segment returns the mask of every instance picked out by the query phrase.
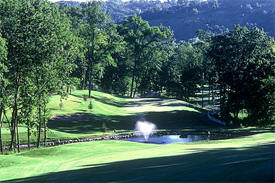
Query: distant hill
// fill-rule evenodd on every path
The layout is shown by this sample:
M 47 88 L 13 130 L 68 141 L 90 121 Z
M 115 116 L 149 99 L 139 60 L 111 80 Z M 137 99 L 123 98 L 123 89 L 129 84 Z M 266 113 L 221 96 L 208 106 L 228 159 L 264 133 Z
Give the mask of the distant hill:
M 173 6 L 177 5 L 177 0 L 171 0 L 163 2 L 159 0 L 132 0 L 128 1 L 118 0 L 106 0 L 103 5 L 107 12 L 109 12 L 113 21 L 117 23 L 123 21 L 125 18 L 134 14 L 140 15 L 142 13 L 149 11 L 154 12 L 152 11 L 158 10 L 162 10 L 167 9 Z M 57 4 L 65 3 L 71 6 L 79 6 L 81 2 L 73 1 L 58 1 Z M 194 1 L 201 1 L 199 0 L 191 0 Z
M 198 29 L 202 29 L 206 30 L 209 29 L 214 32 L 219 33 L 227 31 L 227 28 L 231 29 L 235 24 L 246 25 L 249 27 L 253 26 L 257 26 L 264 29 L 270 36 L 275 36 L 275 0 L 213 0 L 209 1 L 200 3 L 190 3 L 187 5 L 178 6 L 174 6 L 165 10 L 157 11 L 149 11 L 141 14 L 142 18 L 150 22 L 151 25 L 158 25 L 162 24 L 166 26 L 170 26 L 174 30 L 175 36 L 177 40 L 187 40 L 195 36 L 195 34 Z
M 227 31 L 232 28 L 235 24 L 245 25 L 249 27 L 256 26 L 262 28 L 271 36 L 275 37 L 275 0 L 171 0 L 161 3 L 160 0 L 133 0 L 125 2 L 120 0 L 107 0 L 104 4 L 105 9 L 111 14 L 111 18 L 118 24 L 128 16 L 135 14 L 142 16 L 142 18 L 148 21 L 152 25 L 161 25 L 170 26 L 174 33 L 177 40 L 187 40 L 194 37 L 197 29 L 210 30 L 215 33 L 222 33 Z M 72 6 L 77 6 L 81 3 L 73 1 L 66 1 L 66 3 Z

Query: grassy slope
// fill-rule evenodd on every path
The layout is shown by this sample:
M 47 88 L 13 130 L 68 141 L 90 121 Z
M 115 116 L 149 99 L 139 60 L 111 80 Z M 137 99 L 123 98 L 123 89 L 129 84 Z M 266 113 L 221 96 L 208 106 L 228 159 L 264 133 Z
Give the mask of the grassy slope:
M 141 182 L 152 181 L 161 181 L 166 182 L 181 181 L 223 181 L 257 181 L 271 180 L 273 175 L 274 167 L 274 155 L 275 133 L 266 133 L 237 139 L 188 144 L 155 145 L 149 144 L 142 144 L 119 141 L 107 141 L 83 143 L 72 144 L 56 147 L 36 149 L 18 154 L 14 154 L 6 156 L 0 156 L 0 181 L 17 179 L 21 182 L 67 182 L 71 181 L 80 182 L 116 181 L 120 182 L 129 181 L 137 181 Z
M 48 140 L 67 139 L 96 136 L 100 136 L 114 133 L 114 129 L 117 132 L 123 132 L 133 130 L 136 122 L 139 118 L 144 117 L 148 120 L 156 123 L 159 129 L 174 129 L 207 128 L 207 125 L 203 124 L 200 118 L 202 110 L 194 108 L 185 102 L 172 99 L 168 100 L 156 99 L 152 100 L 142 99 L 126 99 L 112 96 L 112 95 L 100 92 L 93 91 L 91 100 L 84 101 L 83 99 L 83 95 L 88 93 L 88 91 L 74 91 L 67 99 L 63 99 L 63 106 L 61 110 L 59 106 L 60 100 L 60 96 L 54 96 L 52 97 L 48 106 L 50 110 L 51 116 L 58 115 L 81 114 L 84 116 L 68 120 L 51 120 L 47 123 L 49 128 L 48 135 Z M 10 139 L 9 130 L 4 127 L 3 132 L 4 145 L 7 145 Z M 22 127 L 20 129 L 21 144 L 26 142 L 27 137 L 26 128 Z M 92 111 L 88 109 L 89 102 L 92 101 L 93 107 Z M 103 133 L 103 125 L 107 126 L 107 132 Z M 34 142 L 36 141 L 36 137 L 33 135 L 30 139 Z
M 255 135 L 236 139 L 187 144 L 155 145 L 116 141 L 106 141 L 70 144 L 62 146 L 37 149 L 20 153 L 0 157 L 0 181 L 39 182 L 104 182 L 116 181 L 120 182 L 127 181 L 151 182 L 194 181 L 240 181 L 271 180 L 274 175 L 274 144 L 275 135 L 272 130 L 248 128 L 239 130 L 256 131 L 262 133 Z M 171 99 L 167 100 L 156 99 L 152 100 L 142 99 L 128 100 L 114 97 L 110 95 L 98 92 L 93 92 L 93 108 L 92 112 L 88 110 L 89 101 L 83 102 L 82 95 L 88 93 L 84 91 L 77 91 L 64 102 L 63 110 L 59 110 L 59 97 L 55 96 L 49 104 L 53 115 L 79 113 L 90 113 L 87 118 L 83 118 L 66 121 L 50 121 L 49 126 L 51 130 L 50 136 L 54 139 L 98 135 L 102 135 L 101 126 L 104 121 L 110 130 L 132 130 L 136 120 L 142 117 L 157 124 L 159 129 L 175 129 L 194 130 L 192 129 L 233 131 L 237 129 L 217 129 L 202 123 L 200 119 L 201 115 L 204 111 L 185 102 Z
M 128 115 L 131 113 L 125 110 L 124 110 L 123 106 L 127 103 L 126 99 L 115 97 L 109 94 L 93 91 L 92 94 L 92 100 L 89 99 L 86 101 L 83 100 L 83 95 L 89 93 L 86 91 L 75 91 L 65 99 L 63 99 L 63 107 L 61 110 L 59 106 L 60 100 L 60 96 L 53 96 L 50 101 L 48 105 L 50 112 L 50 116 L 59 115 L 67 115 L 71 114 L 80 113 L 90 114 L 94 116 L 123 116 Z M 49 127 L 48 138 L 49 140 L 66 139 L 77 138 L 91 136 L 98 136 L 102 135 L 101 125 L 105 121 L 109 119 L 105 118 L 100 119 L 100 124 L 94 125 L 90 119 L 83 122 L 89 125 L 91 130 L 84 132 L 80 130 L 75 133 L 69 133 L 59 128 L 62 128 L 62 124 L 59 124 L 63 122 L 49 121 Z M 20 133 L 21 143 L 26 143 L 27 135 L 27 130 L 24 126 L 19 128 Z M 10 133 L 7 127 L 2 129 L 3 138 L 3 142 L 6 146 L 10 138 Z M 93 107 L 92 111 L 87 108 L 91 100 Z M 67 122 L 66 123 L 73 128 L 73 121 Z M 36 137 L 32 135 L 31 139 L 34 143 L 36 141 Z M 79 124 L 83 126 L 83 124 Z

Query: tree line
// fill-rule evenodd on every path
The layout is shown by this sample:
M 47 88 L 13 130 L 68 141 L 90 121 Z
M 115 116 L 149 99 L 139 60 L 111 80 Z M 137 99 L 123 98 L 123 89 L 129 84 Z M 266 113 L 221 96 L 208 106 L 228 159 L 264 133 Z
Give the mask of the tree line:
M 35 132 L 37 139 L 36 144 L 39 148 L 42 138 L 46 146 L 47 136 L 47 121 L 50 115 L 47 105 L 51 96 L 57 94 L 65 97 L 73 89 L 88 89 L 90 98 L 92 90 L 101 90 L 121 95 L 133 97 L 137 95 L 143 96 L 152 92 L 158 92 L 181 99 L 190 100 L 202 87 L 207 86 L 213 91 L 218 90 L 220 95 L 221 118 L 238 124 L 257 125 L 264 125 L 273 123 L 274 119 L 274 39 L 266 35 L 264 31 L 256 27 L 250 30 L 245 27 L 236 26 L 233 30 L 221 35 L 215 35 L 209 32 L 197 31 L 197 38 L 190 42 L 181 41 L 176 43 L 172 30 L 168 27 L 162 26 L 150 26 L 148 22 L 135 15 L 129 17 L 120 24 L 113 23 L 100 2 L 94 1 L 71 7 L 65 4 L 56 5 L 45 0 L 0 0 L 0 84 L 0 145 L 2 150 L 1 128 L 5 120 L 11 135 L 10 150 L 17 148 L 19 152 L 20 135 L 18 126 L 23 126 L 27 128 L 28 138 L 28 144 L 30 148 L 30 135 Z M 248 115 L 246 120 L 240 122 L 237 118 L 239 112 L 244 110 Z M 11 117 L 6 114 L 10 111 Z

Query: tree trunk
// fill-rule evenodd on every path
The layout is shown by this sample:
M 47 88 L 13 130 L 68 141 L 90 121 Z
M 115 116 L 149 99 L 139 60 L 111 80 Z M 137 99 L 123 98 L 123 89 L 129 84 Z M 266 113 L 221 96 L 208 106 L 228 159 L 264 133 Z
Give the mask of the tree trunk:
M 226 116 L 225 109 L 225 87 L 222 83 L 220 86 L 220 110 L 222 117 L 225 117 Z
M 2 107 L 0 110 L 0 150 L 3 155 L 3 149 L 2 136 L 1 129 L 2 131 L 2 122 L 3 124 L 2 119 Z
M 43 119 L 44 127 L 44 146 L 46 146 L 47 140 L 47 130 L 46 115 L 46 104 L 44 100 L 44 109 L 43 113 L 44 113 Z
M 40 147 L 41 135 L 42 122 L 41 115 L 42 115 L 41 112 L 41 94 L 39 81 L 39 77 L 40 76 L 36 75 L 36 83 L 37 87 L 38 101 L 38 119 L 39 125 L 37 131 L 38 131 L 37 138 L 37 148 L 39 148 Z M 36 70 L 38 74 L 39 72 L 38 68 L 37 67 Z
M 15 140 L 16 133 L 15 133 L 18 114 L 18 106 L 17 102 L 18 96 L 19 84 L 19 80 L 20 78 L 18 73 L 16 81 L 16 91 L 14 97 L 14 103 L 12 115 L 11 126 L 11 137 L 10 148 L 8 149 L 12 150 L 15 146 L 15 142 L 16 138 Z
M 86 87 L 86 69 L 83 69 L 83 80 L 82 89 L 83 91 Z
M 133 97 L 133 92 L 134 86 L 135 76 L 136 68 L 136 64 L 137 60 L 136 59 L 136 55 L 135 57 L 134 64 L 134 68 L 132 72 L 132 79 L 131 88 L 130 97 Z
M 41 106 L 39 103 L 38 110 L 39 123 L 38 130 L 37 144 L 37 148 L 41 147 L 40 146 L 41 134 L 42 123 L 41 114 Z M 41 98 L 40 97 L 39 95 L 39 102 Z
M 10 131 L 11 131 L 11 126 L 10 122 L 7 117 L 5 109 L 3 112 L 4 116 L 6 119 L 7 120 Z
M 92 42 L 91 50 L 91 54 L 88 67 L 89 87 L 89 98 L 91 98 L 92 82 L 92 75 L 93 63 L 94 59 L 95 43 L 95 29 L 92 30 L 92 35 L 91 44 Z
M 28 149 L 30 149 L 30 128 L 29 126 L 27 130 L 28 136 Z
M 204 107 L 203 101 L 204 103 L 203 96 L 204 95 L 203 88 L 203 83 L 201 86 L 201 106 Z
M 137 89 L 137 86 L 135 86 L 134 93 L 133 92 L 133 97 L 135 97 Z
M 88 72 L 89 86 L 89 92 L 88 97 L 91 98 L 92 82 L 91 72 L 90 68 Z
M 208 104 L 210 107 L 210 103 L 211 99 L 210 100 L 211 94 L 211 89 L 210 85 L 211 87 L 210 83 L 210 79 L 208 82 Z
M 212 104 L 214 107 L 214 99 L 215 101 L 214 90 L 215 89 L 214 85 L 211 87 L 212 99 Z
M 19 134 L 18 121 L 17 121 L 16 125 L 17 139 L 17 152 L 20 152 L 20 141 Z
M 14 147 L 15 133 L 15 126 L 16 126 L 15 124 L 17 112 L 16 113 L 17 104 L 14 104 L 13 112 L 12 113 L 11 128 L 11 135 L 10 148 L 8 149 L 12 150 L 15 146 Z
M 44 146 L 46 146 L 47 140 L 47 131 L 46 120 L 45 117 L 43 123 L 44 121 Z
M 130 93 L 130 97 L 133 97 L 133 90 L 135 77 L 134 71 L 133 70 L 132 77 L 131 88 Z

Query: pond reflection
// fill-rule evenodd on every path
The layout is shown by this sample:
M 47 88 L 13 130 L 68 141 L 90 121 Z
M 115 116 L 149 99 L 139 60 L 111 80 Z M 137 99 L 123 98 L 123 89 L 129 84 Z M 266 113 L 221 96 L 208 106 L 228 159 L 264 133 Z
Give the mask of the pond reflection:
M 147 140 L 145 140 L 143 136 L 136 136 L 129 138 L 119 139 L 123 141 L 128 141 L 142 143 L 160 144 L 164 144 L 179 143 L 188 143 L 200 141 L 208 141 L 210 140 L 210 136 L 206 135 L 187 135 L 183 136 L 179 135 L 165 135 L 161 136 L 149 136 L 151 137 Z

